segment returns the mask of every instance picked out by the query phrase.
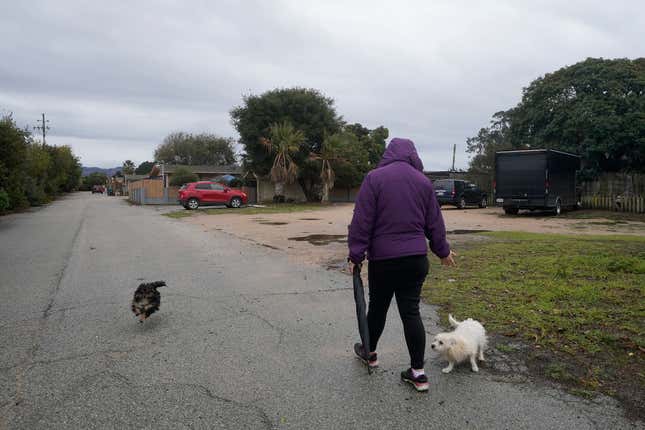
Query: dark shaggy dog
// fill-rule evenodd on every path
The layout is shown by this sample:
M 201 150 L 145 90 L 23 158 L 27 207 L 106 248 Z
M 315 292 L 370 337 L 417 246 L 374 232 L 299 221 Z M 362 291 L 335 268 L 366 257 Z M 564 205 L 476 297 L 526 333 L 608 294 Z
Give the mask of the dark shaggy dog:
M 139 319 L 141 323 L 153 313 L 159 310 L 160 304 L 160 294 L 157 290 L 158 287 L 166 286 L 165 281 L 155 281 L 157 282 L 143 283 L 139 285 L 134 294 L 131 308 L 133 312 Z

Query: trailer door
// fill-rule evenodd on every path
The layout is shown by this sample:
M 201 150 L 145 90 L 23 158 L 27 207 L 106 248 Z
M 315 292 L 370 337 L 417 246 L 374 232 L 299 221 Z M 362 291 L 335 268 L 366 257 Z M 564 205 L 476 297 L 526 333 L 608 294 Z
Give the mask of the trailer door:
M 544 199 L 545 195 L 545 187 L 547 163 L 547 155 L 543 152 L 512 152 L 508 153 L 498 153 L 496 169 L 496 195 L 501 198 L 524 199 L 535 199 L 539 198 Z

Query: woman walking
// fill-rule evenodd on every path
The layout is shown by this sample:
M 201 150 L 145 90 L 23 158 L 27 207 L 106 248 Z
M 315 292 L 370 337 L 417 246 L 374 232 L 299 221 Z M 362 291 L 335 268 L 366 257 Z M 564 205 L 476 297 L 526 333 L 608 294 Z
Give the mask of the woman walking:
M 411 361 L 411 367 L 401 373 L 402 380 L 411 384 L 418 391 L 428 391 L 428 380 L 424 370 L 424 360 L 426 335 L 419 311 L 420 291 L 428 273 L 427 240 L 433 253 L 440 258 L 443 265 L 451 266 L 455 265 L 452 252 L 446 239 L 445 226 L 431 181 L 423 174 L 423 165 L 411 140 L 394 137 L 389 144 L 377 169 L 370 172 L 363 181 L 356 202 L 348 239 L 350 272 L 355 264 L 361 264 L 366 257 L 369 261 L 368 270 L 369 292 L 368 320 L 370 345 L 355 344 L 356 355 L 372 367 L 378 366 L 376 348 L 384 328 L 388 309 L 393 295 L 395 296 Z

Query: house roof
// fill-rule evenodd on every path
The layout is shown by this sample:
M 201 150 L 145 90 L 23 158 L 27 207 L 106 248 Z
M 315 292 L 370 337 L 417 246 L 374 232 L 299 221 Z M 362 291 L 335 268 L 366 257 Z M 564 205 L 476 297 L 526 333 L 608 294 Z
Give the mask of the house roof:
M 164 165 L 164 173 L 174 173 L 178 167 L 186 167 L 190 169 L 193 173 L 202 174 L 241 174 L 243 171 L 241 166 L 235 165 L 168 165 Z

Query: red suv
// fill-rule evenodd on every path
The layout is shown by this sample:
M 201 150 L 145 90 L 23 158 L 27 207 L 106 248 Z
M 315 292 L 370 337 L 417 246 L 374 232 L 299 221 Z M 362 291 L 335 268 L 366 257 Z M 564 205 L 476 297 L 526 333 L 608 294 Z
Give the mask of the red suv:
M 224 186 L 220 183 L 208 181 L 201 181 L 183 185 L 178 192 L 178 197 L 179 203 L 187 209 L 196 209 L 200 206 L 215 205 L 226 205 L 233 208 L 238 208 L 247 203 L 247 196 L 244 192 Z

